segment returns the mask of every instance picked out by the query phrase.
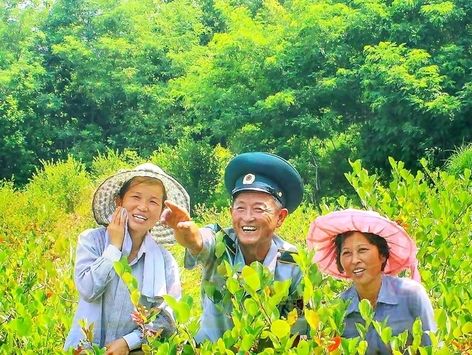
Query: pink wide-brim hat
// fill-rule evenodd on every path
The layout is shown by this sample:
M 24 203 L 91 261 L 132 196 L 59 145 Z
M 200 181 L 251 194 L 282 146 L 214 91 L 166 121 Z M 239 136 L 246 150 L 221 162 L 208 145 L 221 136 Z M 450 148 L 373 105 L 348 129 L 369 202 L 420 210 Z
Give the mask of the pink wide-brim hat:
M 390 253 L 383 272 L 389 275 L 396 275 L 405 269 L 410 269 L 411 278 L 420 282 L 420 276 L 417 267 L 417 260 L 416 258 L 417 248 L 415 243 L 401 226 L 375 212 L 352 209 L 345 209 L 347 210 L 332 212 L 326 215 L 317 217 L 311 224 L 307 237 L 308 248 L 316 250 L 313 260 L 318 266 L 321 271 L 335 277 L 344 279 L 348 278 L 345 273 L 339 271 L 336 264 L 336 254 L 335 239 L 337 235 L 351 231 L 355 231 L 375 234 L 384 238 L 388 245 Z

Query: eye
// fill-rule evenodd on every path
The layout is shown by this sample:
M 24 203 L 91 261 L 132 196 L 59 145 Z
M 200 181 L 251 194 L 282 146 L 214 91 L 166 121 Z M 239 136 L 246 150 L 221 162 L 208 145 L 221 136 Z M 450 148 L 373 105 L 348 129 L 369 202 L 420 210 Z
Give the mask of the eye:
M 359 252 L 364 252 L 370 250 L 367 248 L 361 248 L 360 247 Z
M 343 256 L 348 256 L 352 253 L 349 251 L 344 251 L 340 254 Z

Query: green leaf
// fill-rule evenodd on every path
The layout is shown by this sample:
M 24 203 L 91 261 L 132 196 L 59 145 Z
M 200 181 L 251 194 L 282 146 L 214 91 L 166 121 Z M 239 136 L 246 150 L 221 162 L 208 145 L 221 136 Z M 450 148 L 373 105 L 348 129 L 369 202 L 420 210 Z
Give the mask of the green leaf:
M 173 310 L 176 317 L 176 320 L 180 323 L 184 323 L 188 321 L 190 315 L 190 311 L 191 307 L 189 303 L 187 303 L 183 298 L 182 301 L 178 301 L 171 296 L 167 295 L 162 296 L 165 300 Z
M 122 263 L 118 261 L 116 263 L 115 261 L 113 265 L 115 270 L 116 274 L 121 277 L 124 272 L 125 269 Z
M 229 292 L 234 295 L 235 293 L 241 289 L 240 285 L 237 279 L 233 278 L 228 278 L 226 281 L 226 285 Z
M 314 292 L 313 290 L 313 286 L 310 279 L 306 276 L 304 276 L 304 280 L 303 297 L 304 302 L 307 303 L 310 301 L 312 297 Z
M 28 336 L 30 333 L 32 325 L 31 319 L 27 318 L 17 318 L 14 322 L 15 326 L 18 336 Z
M 278 319 L 280 320 L 275 320 L 271 325 L 271 331 L 278 339 L 282 339 L 290 334 L 290 326 L 287 321 Z
M 316 331 L 320 322 L 320 318 L 317 312 L 316 311 L 311 309 L 305 308 L 304 315 L 305 313 L 305 317 L 312 331 Z
M 254 335 L 250 334 L 245 334 L 242 339 L 241 342 L 240 349 L 238 350 L 243 351 L 249 351 L 253 345 L 255 340 Z
M 149 345 L 149 344 L 144 343 L 143 345 L 142 343 L 141 350 L 145 353 L 150 353 L 152 349 L 151 348 Z M 162 352 L 161 346 L 159 349 L 158 349 L 160 354 L 164 354 L 164 352 Z
M 226 246 L 224 242 L 222 241 L 218 241 L 215 246 L 215 254 L 217 258 L 220 258 L 225 252 Z
M 412 331 L 414 339 L 419 338 L 420 340 L 423 334 L 422 323 L 422 322 L 420 318 L 417 318 L 414 322 L 412 327 Z
M 360 341 L 357 348 L 358 352 L 359 355 L 364 355 L 366 352 L 368 345 L 367 341 L 365 340 L 361 340 L 363 341 Z
M 252 316 L 255 316 L 260 313 L 260 309 L 256 301 L 253 300 L 255 299 L 250 298 L 246 298 L 244 301 L 244 307 L 248 314 Z
M 367 299 L 364 299 L 359 302 L 359 309 L 361 316 L 366 322 L 366 324 L 370 323 L 372 321 L 373 317 L 373 309 L 370 303 Z
M 131 291 L 130 297 L 133 305 L 137 307 L 138 306 L 140 301 L 141 295 L 140 291 L 137 289 L 135 289 Z
M 464 335 L 468 335 L 468 334 L 472 333 L 472 322 L 468 321 L 470 322 L 467 322 L 463 325 L 461 330 Z
M 387 344 L 389 343 L 392 336 L 392 329 L 390 327 L 386 327 L 382 329 L 381 334 L 381 338 L 384 343 Z
M 129 289 L 131 291 L 138 288 L 138 283 L 136 278 L 129 272 L 125 272 L 122 277 L 123 279 L 123 280 Z
M 252 291 L 258 291 L 260 288 L 260 280 L 257 271 L 252 268 L 248 266 L 244 266 L 242 270 L 242 277 L 245 283 L 249 286 Z

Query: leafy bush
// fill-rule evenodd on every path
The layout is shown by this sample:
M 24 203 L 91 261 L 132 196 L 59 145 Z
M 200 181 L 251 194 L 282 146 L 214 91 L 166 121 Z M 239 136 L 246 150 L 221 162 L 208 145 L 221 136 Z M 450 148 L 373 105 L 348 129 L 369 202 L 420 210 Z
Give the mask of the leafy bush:
M 101 182 L 102 181 L 109 176 L 121 170 L 125 170 L 133 168 L 138 165 L 144 162 L 142 158 L 134 150 L 126 149 L 122 152 L 115 151 L 110 149 L 108 149 L 105 154 L 99 154 L 94 158 L 92 163 L 91 170 L 92 175 L 97 182 Z
M 94 225 L 90 210 L 90 201 L 94 177 L 86 174 L 80 164 L 70 158 L 66 161 L 46 164 L 23 190 L 16 190 L 11 182 L 1 182 L 0 187 L 0 275 L 0 348 L 2 353 L 59 353 L 71 325 L 77 295 L 72 278 L 76 239 L 81 231 Z M 421 353 L 468 353 L 471 349 L 472 318 L 471 273 L 472 198 L 471 173 L 467 168 L 458 177 L 442 170 L 431 170 L 423 159 L 420 163 L 423 169 L 414 174 L 406 169 L 403 163 L 390 159 L 392 177 L 385 182 L 364 169 L 360 161 L 351 162 L 352 170 L 346 177 L 357 193 L 357 197 L 342 196 L 318 206 L 322 213 L 341 208 L 354 207 L 373 209 L 401 223 L 417 242 L 420 274 L 433 304 L 439 329 L 431 349 L 416 348 Z M 283 284 L 273 284 L 268 274 L 259 266 L 246 267 L 243 274 L 237 275 L 225 266 L 231 285 L 226 291 L 235 296 L 242 292 L 253 293 L 252 301 L 236 298 L 233 315 L 236 326 L 215 343 L 204 343 L 199 350 L 201 354 L 249 352 L 314 354 L 319 353 L 361 353 L 366 346 L 362 339 L 341 339 L 343 306 L 335 297 L 347 284 L 321 275 L 310 261 L 312 256 L 305 252 L 305 237 L 309 224 L 320 212 L 308 205 L 302 205 L 284 224 L 279 233 L 300 248 L 298 262 L 304 274 L 303 284 L 300 291 L 304 299 L 304 311 L 296 316 L 305 316 L 311 327 L 311 339 L 294 343 L 286 331 L 296 315 L 281 319 L 273 309 L 276 298 L 283 299 Z M 199 271 L 181 270 L 185 295 L 181 301 L 167 300 L 175 310 L 179 331 L 170 339 L 153 339 L 149 347 L 155 354 L 196 352 L 191 337 L 195 333 L 200 311 L 198 305 L 200 297 Z M 201 207 L 197 210 L 199 224 L 217 222 L 225 226 L 230 224 L 229 213 L 212 207 Z M 126 165 L 120 155 L 101 156 L 95 172 L 105 172 L 108 167 Z M 183 249 L 173 245 L 171 251 L 182 265 Z M 371 323 L 388 339 L 388 331 L 381 324 Z M 253 310 L 265 308 L 269 317 L 259 317 Z M 402 335 L 388 340 L 401 347 Z M 363 313 L 367 320 L 370 314 L 367 308 Z M 136 154 L 132 159 L 141 160 Z
M 37 170 L 26 188 L 27 194 L 34 202 L 37 199 L 49 204 L 59 210 L 69 213 L 73 212 L 76 206 L 81 203 L 83 197 L 83 193 L 89 186 L 90 182 L 84 167 L 81 163 L 76 161 L 73 157 L 69 156 L 66 161 L 50 162 L 43 162 L 43 166 L 41 170 Z
M 446 165 L 446 170 L 451 174 L 457 176 L 464 173 L 465 169 L 472 170 L 472 142 L 471 144 L 465 145 L 458 148 L 448 159 Z
M 179 140 L 176 146 L 164 145 L 160 147 L 158 151 L 155 151 L 151 157 L 151 160 L 160 166 L 174 177 L 185 187 L 191 198 L 192 209 L 196 205 L 204 203 L 211 204 L 215 201 L 217 196 L 216 192 L 222 178 L 222 167 L 226 165 L 225 160 L 228 155 L 219 147 L 213 148 L 205 140 L 195 141 L 188 137 Z

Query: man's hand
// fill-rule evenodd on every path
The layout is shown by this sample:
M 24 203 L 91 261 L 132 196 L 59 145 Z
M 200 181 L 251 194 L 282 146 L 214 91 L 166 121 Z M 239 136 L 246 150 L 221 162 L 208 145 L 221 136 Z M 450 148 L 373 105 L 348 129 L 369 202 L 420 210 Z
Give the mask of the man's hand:
M 127 343 L 124 338 L 119 338 L 106 345 L 106 355 L 128 355 L 130 352 L 130 350 Z
M 164 211 L 162 212 L 160 222 L 163 224 L 168 226 L 173 229 L 176 241 L 190 251 L 194 255 L 198 254 L 201 250 L 203 246 L 202 238 L 198 226 L 191 220 L 188 212 L 175 204 L 166 200 L 164 203 L 166 207 Z
M 127 221 L 127 209 L 118 206 L 112 215 L 111 220 L 107 228 L 108 233 L 110 238 L 110 243 L 116 247 L 121 250 L 124 238 L 126 225 Z

